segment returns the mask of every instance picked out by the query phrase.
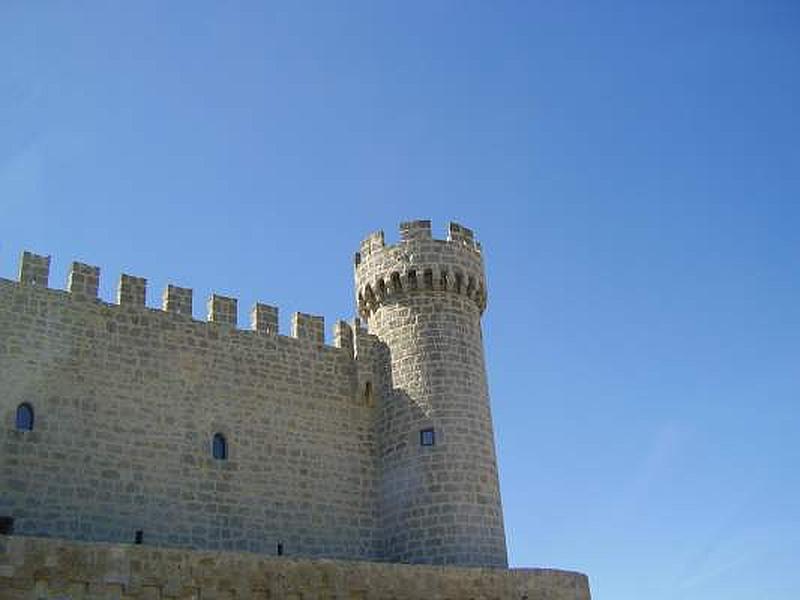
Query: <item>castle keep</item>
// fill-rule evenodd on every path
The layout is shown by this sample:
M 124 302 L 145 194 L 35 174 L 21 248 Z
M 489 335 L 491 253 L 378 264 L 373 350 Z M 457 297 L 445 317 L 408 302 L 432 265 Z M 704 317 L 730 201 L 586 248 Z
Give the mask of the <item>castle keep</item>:
M 208 551 L 250 552 L 265 556 L 479 567 L 508 566 L 480 322 L 487 300 L 482 251 L 469 229 L 451 223 L 447 240 L 433 239 L 429 221 L 402 223 L 399 243 L 386 246 L 382 231 L 366 237 L 355 256 L 355 298 L 360 319 L 335 324 L 333 346 L 325 345 L 323 318 L 295 312 L 290 336 L 279 335 L 277 307 L 255 305 L 249 330 L 237 327 L 237 299 L 214 295 L 208 300 L 208 322 L 194 321 L 192 290 L 168 285 L 160 310 L 146 307 L 147 280 L 122 274 L 115 304 L 98 299 L 99 268 L 79 263 L 71 265 L 66 291 L 49 288 L 50 258 L 24 252 L 17 281 L 0 279 L 0 516 L 8 533 L 23 536 L 15 547 L 31 556 L 48 550 L 46 537 L 93 543 L 78 554 L 102 553 L 98 542 Z M 555 586 L 552 598 L 589 598 L 583 576 L 563 573 Z M 544 589 L 551 584 L 517 575 L 512 589 Z M 3 584 L 2 551 L 0 547 L 0 590 Z

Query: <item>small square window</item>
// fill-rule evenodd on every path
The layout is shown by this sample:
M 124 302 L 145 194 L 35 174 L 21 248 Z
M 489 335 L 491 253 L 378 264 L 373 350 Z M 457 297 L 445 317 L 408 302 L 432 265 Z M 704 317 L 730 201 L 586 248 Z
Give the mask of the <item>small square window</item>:
M 420 444 L 423 446 L 435 446 L 435 431 L 433 428 L 429 428 L 420 431 Z
M 12 535 L 14 531 L 14 519 L 9 516 L 0 516 L 0 535 Z

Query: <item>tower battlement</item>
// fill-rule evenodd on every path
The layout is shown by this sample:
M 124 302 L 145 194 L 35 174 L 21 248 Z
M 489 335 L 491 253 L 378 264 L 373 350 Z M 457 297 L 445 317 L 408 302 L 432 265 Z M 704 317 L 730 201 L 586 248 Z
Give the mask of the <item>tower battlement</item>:
M 437 291 L 454 293 L 473 301 L 482 313 L 486 309 L 487 298 L 482 249 L 474 237 L 472 230 L 456 223 L 449 223 L 449 233 L 446 240 L 435 239 L 432 235 L 431 222 L 427 220 L 403 222 L 400 226 L 400 242 L 394 245 L 385 245 L 383 230 L 374 232 L 363 241 L 355 257 L 356 299 L 359 315 L 368 320 L 380 304 L 400 295 L 422 291 Z

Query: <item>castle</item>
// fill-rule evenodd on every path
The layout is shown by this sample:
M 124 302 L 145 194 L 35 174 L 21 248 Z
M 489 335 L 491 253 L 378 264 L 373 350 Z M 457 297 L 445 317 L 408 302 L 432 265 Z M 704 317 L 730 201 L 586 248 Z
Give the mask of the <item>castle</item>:
M 278 308 L 256 303 L 248 331 L 237 327 L 237 299 L 213 294 L 208 301 L 208 322 L 193 320 L 193 290 L 168 285 L 161 310 L 146 307 L 146 279 L 129 275 L 120 277 L 116 304 L 98 300 L 99 268 L 72 262 L 66 291 L 48 288 L 50 257 L 23 252 L 18 281 L 0 280 L 0 527 L 18 543 L 17 552 L 34 556 L 56 544 L 75 544 L 95 567 L 104 542 L 141 552 L 168 547 L 185 557 L 196 551 L 245 553 L 310 561 L 321 559 L 450 566 L 454 569 L 493 567 L 497 577 L 515 577 L 515 589 L 560 590 L 563 583 L 569 591 L 552 598 L 589 598 L 583 575 L 549 571 L 557 580 L 529 580 L 508 569 L 480 320 L 488 300 L 482 252 L 470 229 L 451 223 L 447 240 L 434 239 L 429 220 L 401 224 L 399 244 L 386 245 L 382 231 L 366 237 L 355 256 L 355 294 L 359 320 L 335 323 L 333 346 L 325 345 L 323 317 L 294 313 L 290 337 L 278 334 Z

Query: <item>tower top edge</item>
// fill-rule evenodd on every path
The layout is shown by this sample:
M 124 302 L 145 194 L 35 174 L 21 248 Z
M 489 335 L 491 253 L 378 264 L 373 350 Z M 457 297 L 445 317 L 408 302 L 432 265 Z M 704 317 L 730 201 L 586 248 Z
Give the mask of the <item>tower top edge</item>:
M 487 297 L 482 248 L 476 241 L 472 230 L 454 222 L 449 223 L 447 239 L 435 239 L 431 232 L 431 222 L 427 220 L 401 222 L 399 240 L 396 244 L 386 245 L 383 230 L 372 233 L 363 241 L 354 261 L 356 302 L 360 316 L 366 319 L 390 298 L 426 292 L 452 292 L 473 300 L 482 314 L 486 307 Z
M 476 240 L 473 230 L 456 222 L 449 222 L 447 231 L 447 235 L 445 239 L 434 238 L 430 220 L 413 220 L 401 222 L 399 226 L 400 239 L 397 244 L 386 244 L 383 230 L 378 230 L 371 233 L 363 239 L 355 256 L 355 266 L 359 265 L 363 259 L 382 250 L 417 243 L 431 242 L 446 243 L 461 246 L 478 254 L 482 253 L 481 244 Z

